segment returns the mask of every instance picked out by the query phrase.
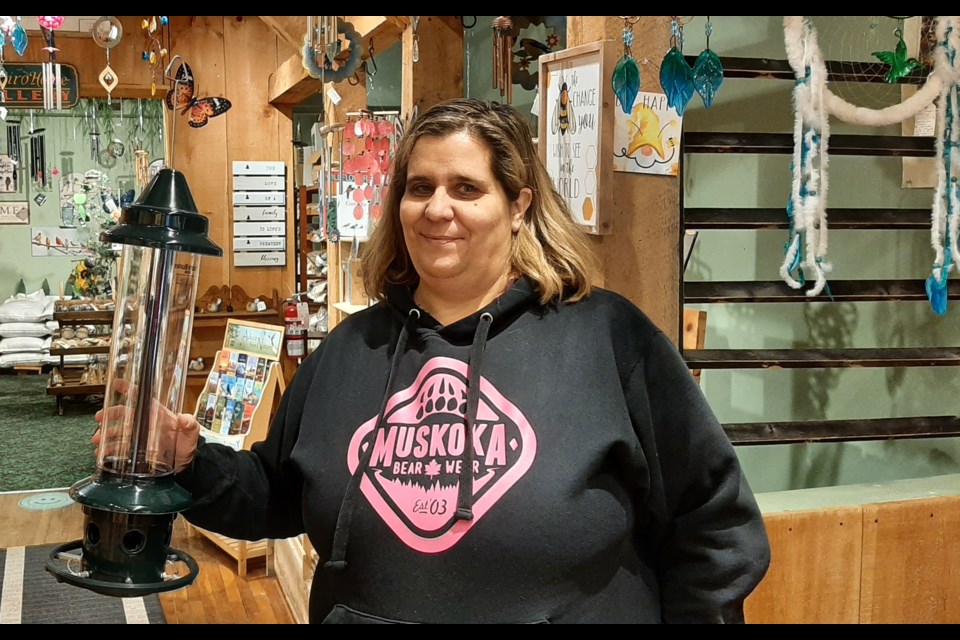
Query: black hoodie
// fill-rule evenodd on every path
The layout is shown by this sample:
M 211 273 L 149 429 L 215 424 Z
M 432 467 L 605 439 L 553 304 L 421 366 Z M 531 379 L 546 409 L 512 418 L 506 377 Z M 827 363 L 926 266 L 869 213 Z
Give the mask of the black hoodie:
M 247 452 L 202 442 L 191 467 L 177 478 L 196 500 L 184 516 L 196 525 L 240 539 L 285 538 L 306 532 L 320 556 L 310 595 L 311 622 L 550 623 L 575 622 L 743 622 L 743 601 L 759 583 L 770 562 L 764 522 L 731 445 L 674 345 L 630 301 L 601 289 L 579 303 L 540 306 L 534 285 L 524 277 L 484 310 L 445 327 L 416 306 L 409 289 L 396 287 L 384 302 L 347 318 L 303 363 L 285 394 L 267 438 Z

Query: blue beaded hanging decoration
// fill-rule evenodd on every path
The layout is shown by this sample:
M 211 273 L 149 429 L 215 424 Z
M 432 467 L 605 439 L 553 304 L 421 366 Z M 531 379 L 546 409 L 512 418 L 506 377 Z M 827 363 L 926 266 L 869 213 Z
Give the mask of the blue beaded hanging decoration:
M 632 53 L 632 45 L 634 37 L 633 25 L 640 20 L 640 16 L 620 16 L 624 21 L 624 25 L 622 38 L 623 44 L 623 55 L 614 69 L 612 80 L 614 92 L 623 111 L 627 115 L 631 115 L 636 98 L 642 87 L 640 68 Z
M 667 97 L 668 106 L 674 108 L 680 116 L 683 116 L 686 107 L 695 92 L 693 73 L 682 52 L 683 42 L 683 27 L 679 20 L 679 16 L 671 16 L 671 47 L 662 61 L 660 71 L 660 83 Z
M 932 219 L 931 240 L 937 254 L 931 274 L 925 281 L 925 290 L 932 309 L 937 315 L 946 316 L 948 305 L 948 285 L 949 273 L 956 265 L 957 230 L 958 226 L 957 217 L 960 213 L 960 170 L 954 154 L 960 153 L 960 124 L 957 120 L 960 109 L 960 90 L 955 82 L 943 88 L 938 101 L 938 124 L 940 141 L 938 145 L 939 178 L 934 200 Z M 956 68 L 957 51 L 951 44 L 951 30 L 948 26 L 944 39 L 937 45 L 942 48 L 941 55 L 945 55 L 951 69 Z
M 705 29 L 706 45 L 704 49 L 699 55 L 692 69 L 694 87 L 702 99 L 705 107 L 710 108 L 724 78 L 724 70 L 720 59 L 710 48 L 710 39 L 713 27 L 710 16 L 707 16 Z

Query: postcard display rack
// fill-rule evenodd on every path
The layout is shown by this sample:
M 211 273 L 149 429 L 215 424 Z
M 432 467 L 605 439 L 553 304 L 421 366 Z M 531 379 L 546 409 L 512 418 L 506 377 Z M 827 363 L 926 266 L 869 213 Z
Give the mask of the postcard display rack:
M 284 392 L 285 384 L 280 367 L 280 361 L 283 345 L 283 327 L 229 318 L 226 324 L 223 346 L 216 354 L 194 412 L 201 426 L 201 436 L 208 441 L 227 445 L 237 450 L 249 449 L 251 445 L 265 438 L 269 428 L 270 415 L 275 396 Z M 248 559 L 267 556 L 267 570 L 273 547 L 273 540 L 251 542 L 233 539 L 190 525 L 190 529 L 195 530 L 211 540 L 238 562 L 238 575 L 246 577 Z

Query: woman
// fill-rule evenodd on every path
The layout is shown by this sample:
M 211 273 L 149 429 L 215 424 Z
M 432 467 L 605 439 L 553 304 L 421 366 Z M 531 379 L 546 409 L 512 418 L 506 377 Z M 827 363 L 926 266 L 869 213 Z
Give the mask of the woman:
M 615 293 L 594 288 L 589 249 L 540 162 L 523 116 L 511 108 L 462 98 L 437 105 L 416 120 L 399 145 L 384 213 L 362 254 L 365 289 L 381 302 L 347 319 L 304 361 L 286 394 L 266 440 L 245 453 L 208 443 L 195 449 L 197 424 L 183 419 L 181 483 L 193 492 L 196 504 L 183 515 L 199 526 L 244 539 L 283 538 L 306 532 L 321 558 L 311 589 L 310 616 L 313 622 L 742 622 L 744 601 L 768 569 L 769 551 L 763 521 L 732 448 L 673 344 L 633 304 Z

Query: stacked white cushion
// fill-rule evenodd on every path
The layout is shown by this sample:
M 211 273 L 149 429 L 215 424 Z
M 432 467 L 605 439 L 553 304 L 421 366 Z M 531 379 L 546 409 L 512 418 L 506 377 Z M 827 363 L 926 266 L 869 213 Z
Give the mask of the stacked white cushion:
M 46 296 L 41 289 L 28 294 L 18 294 L 7 299 L 0 307 L 0 369 L 22 364 L 39 365 L 47 361 L 52 338 L 50 337 L 59 326 L 53 319 L 54 307 L 59 296 Z
M 0 339 L 0 354 L 31 351 L 41 352 L 45 351 L 49 352 L 52 338 L 48 336 L 44 338 L 38 337 L 13 337 Z
M 31 337 L 45 337 L 52 334 L 52 332 L 46 323 L 40 322 L 9 322 L 0 324 L 0 338 Z
M 0 354 L 0 368 L 9 368 L 18 365 L 31 365 L 38 366 L 43 364 L 43 354 L 38 351 L 26 351 L 24 352 L 17 352 Z
M 9 300 L 0 306 L 0 323 L 25 322 L 42 322 L 46 319 L 52 319 L 52 314 L 50 318 L 43 318 L 46 312 L 47 304 L 45 300 L 40 300 L 25 298 L 21 299 Z

